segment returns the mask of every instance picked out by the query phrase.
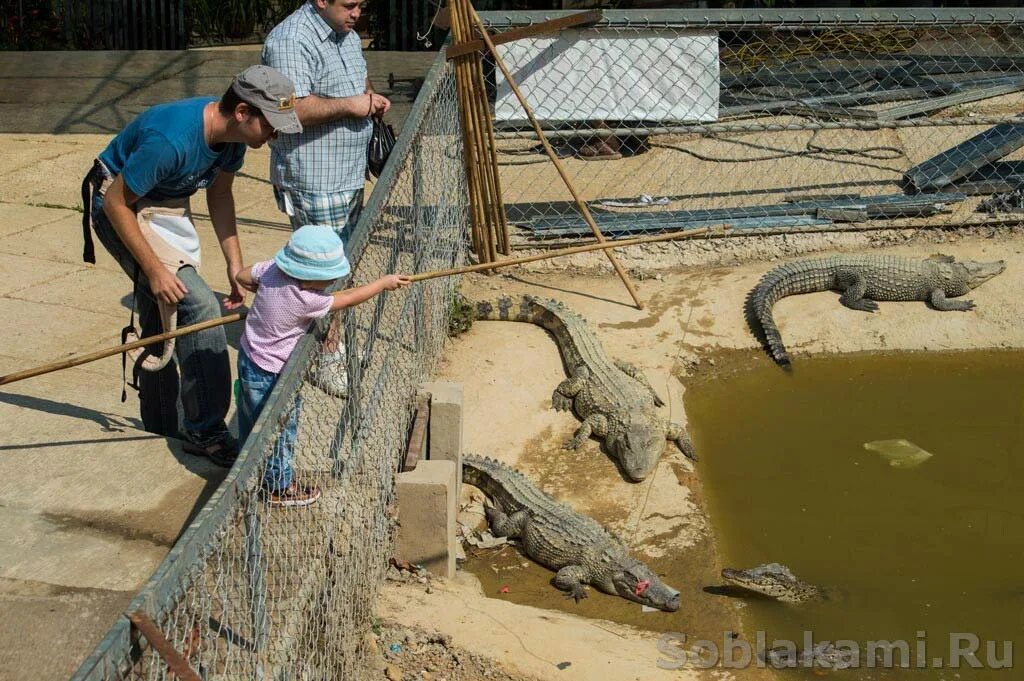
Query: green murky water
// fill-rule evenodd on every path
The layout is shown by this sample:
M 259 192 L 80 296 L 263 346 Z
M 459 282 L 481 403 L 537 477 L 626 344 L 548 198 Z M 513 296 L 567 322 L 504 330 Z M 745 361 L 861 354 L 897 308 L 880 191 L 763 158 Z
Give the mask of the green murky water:
M 764 360 L 688 387 L 686 406 L 723 564 L 737 568 L 778 561 L 789 566 L 799 578 L 833 589 L 833 599 L 809 605 L 789 605 L 749 598 L 744 614 L 747 641 L 763 630 L 767 638 L 803 641 L 807 630 L 814 641 L 848 639 L 860 644 L 862 669 L 830 672 L 836 679 L 943 679 L 969 681 L 1024 678 L 1024 585 L 1024 352 L 975 353 L 797 358 L 791 376 Z M 978 637 L 978 661 L 987 667 L 1009 663 L 1003 641 L 1012 641 L 1017 669 L 971 669 L 963 657 L 959 669 L 949 669 L 951 633 Z M 896 468 L 863 443 L 904 438 L 933 455 L 912 468 Z M 868 641 L 907 641 L 909 669 L 866 669 Z M 788 678 L 811 678 L 809 671 L 785 671 Z M 986 642 L 994 642 L 994 656 L 987 655 Z M 958 641 L 960 648 L 970 647 L 970 638 Z

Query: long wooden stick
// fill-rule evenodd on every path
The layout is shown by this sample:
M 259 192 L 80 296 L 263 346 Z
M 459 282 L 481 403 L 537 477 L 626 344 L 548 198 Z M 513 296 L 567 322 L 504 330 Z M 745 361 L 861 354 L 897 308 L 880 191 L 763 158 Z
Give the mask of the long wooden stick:
M 0 385 L 6 384 L 47 373 L 80 365 L 180 336 L 238 321 L 245 318 L 246 312 L 240 312 L 201 322 L 172 331 L 146 337 L 142 339 L 110 348 L 52 363 L 31 369 L 0 376 Z
M 647 237 L 640 237 L 611 241 L 605 241 L 573 247 L 522 257 L 449 269 L 411 275 L 410 279 L 414 282 L 443 277 L 496 269 L 568 255 L 599 250 L 606 250 L 630 246 L 692 237 L 708 233 L 712 228 L 702 227 Z
M 602 242 L 573 247 L 512 259 L 416 274 L 409 276 L 413 282 L 507 267 L 579 253 L 617 248 L 698 236 L 709 232 L 710 228 L 703 227 L 653 236 Z M 137 341 L 43 365 L 33 368 L 0 376 L 0 386 L 44 374 L 77 366 L 180 336 L 242 320 L 246 317 L 245 311 L 179 328 L 173 331 L 146 337 Z
M 470 5 L 469 10 L 475 23 L 495 61 L 528 117 L 547 154 L 575 200 L 577 206 L 599 243 L 606 242 L 586 204 L 579 195 L 574 183 L 564 168 L 547 139 L 528 102 L 520 90 L 504 62 L 498 53 L 495 45 L 475 9 Z M 611 251 L 605 251 L 608 258 L 633 299 L 638 309 L 643 309 L 643 305 L 638 296 L 627 274 Z

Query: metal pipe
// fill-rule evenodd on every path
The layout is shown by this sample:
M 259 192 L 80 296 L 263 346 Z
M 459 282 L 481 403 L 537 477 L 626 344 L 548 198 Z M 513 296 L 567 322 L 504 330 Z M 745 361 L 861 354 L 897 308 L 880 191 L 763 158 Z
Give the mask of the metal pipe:
M 620 135 L 711 134 L 734 133 L 799 131 L 852 129 L 857 130 L 875 130 L 900 128 L 997 125 L 1001 123 L 1024 124 L 1024 117 L 977 116 L 942 119 L 908 120 L 876 120 L 820 121 L 797 123 L 726 123 L 678 125 L 641 127 L 620 127 L 586 130 L 586 136 L 610 137 Z M 498 139 L 540 139 L 533 130 L 496 130 L 495 135 Z M 580 136 L 581 131 L 574 129 L 556 129 L 551 122 L 542 128 L 544 136 L 549 139 Z
M 597 25 L 602 28 L 608 27 L 642 29 L 661 27 L 767 27 L 790 26 L 797 28 L 831 28 L 836 26 L 919 25 L 925 26 L 971 24 L 1019 24 L 1024 21 L 1024 10 L 1009 8 L 958 9 L 954 8 L 831 8 L 825 9 L 797 8 L 791 9 L 681 9 L 603 10 L 603 20 Z M 542 10 L 538 11 L 500 11 L 478 12 L 488 28 L 501 29 L 557 19 L 576 14 L 579 10 Z

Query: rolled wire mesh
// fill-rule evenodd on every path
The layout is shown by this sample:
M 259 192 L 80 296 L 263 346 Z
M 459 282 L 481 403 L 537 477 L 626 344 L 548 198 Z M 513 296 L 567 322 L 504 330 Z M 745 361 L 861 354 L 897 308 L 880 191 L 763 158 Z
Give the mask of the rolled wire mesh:
M 393 544 L 395 474 L 405 450 L 417 385 L 428 375 L 441 352 L 456 278 L 438 278 L 382 295 L 339 313 L 315 335 L 303 340 L 284 370 L 234 468 L 130 609 L 142 609 L 155 620 L 171 643 L 203 679 L 357 679 L 363 676 L 375 600 Z M 454 81 L 451 66 L 438 60 L 381 179 L 376 186 L 348 245 L 354 272 L 345 286 L 365 284 L 387 274 L 446 269 L 463 265 L 468 217 Z M 164 661 L 131 631 L 122 618 L 75 678 L 163 680 L 173 677 Z M 314 505 L 298 508 L 270 507 L 262 484 L 266 459 L 279 444 L 281 431 L 297 415 L 294 478 L 301 485 L 318 487 L 323 495 Z M 326 383 L 336 368 L 316 362 L 325 338 L 343 337 L 347 353 L 348 398 L 333 396 Z
M 1024 210 L 1019 188 L 1024 180 L 1024 118 L 1024 38 L 1019 15 L 921 10 L 868 15 L 832 10 L 779 12 L 777 16 L 723 11 L 606 12 L 601 23 L 507 43 L 497 48 L 602 231 L 610 237 L 639 236 L 702 226 L 728 226 L 734 236 L 754 230 L 805 231 L 968 225 L 1020 219 L 1005 208 Z M 490 62 L 501 181 L 515 245 L 535 247 L 593 238 L 499 70 Z M 546 13 L 491 14 L 484 19 L 497 32 L 547 18 Z

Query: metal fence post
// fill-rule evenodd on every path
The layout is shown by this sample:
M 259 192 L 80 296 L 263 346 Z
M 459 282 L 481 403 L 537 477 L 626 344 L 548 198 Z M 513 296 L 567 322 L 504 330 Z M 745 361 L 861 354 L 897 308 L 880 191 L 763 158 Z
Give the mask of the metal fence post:
M 265 649 L 268 632 L 268 627 L 266 607 L 266 572 L 262 550 L 262 523 L 258 510 L 258 504 L 253 495 L 249 495 L 245 512 L 245 521 L 246 573 L 248 578 L 250 597 L 250 611 L 254 636 L 253 641 L 255 649 L 259 651 Z
M 414 154 L 412 160 L 412 203 L 413 225 L 410 245 L 412 249 L 414 262 L 413 269 L 414 274 L 423 271 L 424 257 L 424 243 L 422 232 L 424 225 L 423 215 L 424 207 L 422 165 L 420 154 Z M 423 284 L 415 288 L 415 302 L 413 308 L 414 318 L 413 329 L 415 353 L 419 354 L 423 351 L 425 330 L 424 289 L 427 284 Z

